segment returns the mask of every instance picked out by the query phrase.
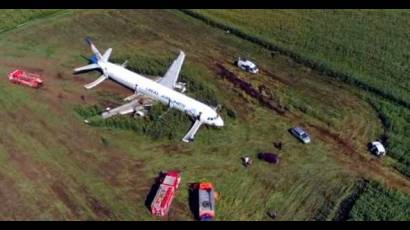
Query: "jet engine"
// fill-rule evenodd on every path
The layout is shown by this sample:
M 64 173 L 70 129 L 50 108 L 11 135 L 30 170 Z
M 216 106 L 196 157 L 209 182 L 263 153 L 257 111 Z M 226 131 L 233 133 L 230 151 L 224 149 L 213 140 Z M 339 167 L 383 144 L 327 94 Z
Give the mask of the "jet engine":
M 174 88 L 180 92 L 183 93 L 186 91 L 186 83 L 182 82 L 177 82 L 179 83 L 176 83 Z

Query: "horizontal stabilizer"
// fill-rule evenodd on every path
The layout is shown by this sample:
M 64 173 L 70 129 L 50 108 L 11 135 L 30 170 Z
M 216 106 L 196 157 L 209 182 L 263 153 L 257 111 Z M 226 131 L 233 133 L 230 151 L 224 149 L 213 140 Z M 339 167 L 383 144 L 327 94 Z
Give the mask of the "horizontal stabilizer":
M 101 67 L 99 65 L 94 63 L 95 64 L 92 64 L 81 67 L 74 69 L 75 72 L 80 72 L 90 70 L 96 69 Z
M 108 61 L 112 51 L 112 48 L 109 48 L 104 54 L 102 57 L 102 59 L 105 63 L 106 62 Z
M 107 76 L 103 75 L 101 75 L 98 79 L 93 82 L 90 83 L 83 86 L 87 89 L 90 89 L 98 85 L 108 78 Z

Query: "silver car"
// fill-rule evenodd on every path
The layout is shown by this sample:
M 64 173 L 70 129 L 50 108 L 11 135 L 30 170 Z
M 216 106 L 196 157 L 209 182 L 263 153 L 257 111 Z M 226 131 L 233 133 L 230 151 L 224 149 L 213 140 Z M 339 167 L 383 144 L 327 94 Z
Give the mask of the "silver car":
M 311 140 L 309 134 L 304 130 L 300 127 L 294 127 L 296 128 L 291 128 L 290 131 L 292 135 L 293 133 L 293 135 L 304 143 L 306 144 L 311 142 Z

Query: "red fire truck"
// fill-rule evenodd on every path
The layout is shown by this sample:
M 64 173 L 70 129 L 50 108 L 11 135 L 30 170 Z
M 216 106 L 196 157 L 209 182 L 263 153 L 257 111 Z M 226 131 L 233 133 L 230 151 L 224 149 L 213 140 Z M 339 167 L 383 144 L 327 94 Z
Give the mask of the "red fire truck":
M 151 213 L 154 215 L 160 216 L 164 216 L 168 214 L 169 209 L 173 199 L 175 195 L 175 193 L 179 186 L 181 179 L 180 173 L 176 171 L 169 171 L 163 175 L 161 179 L 161 183 L 153 201 L 151 204 Z
M 17 84 L 21 84 L 26 85 L 30 87 L 37 88 L 41 86 L 43 82 L 39 75 L 37 74 L 29 73 L 25 71 L 18 69 L 17 69 L 10 73 L 9 74 L 9 80 L 13 83 Z

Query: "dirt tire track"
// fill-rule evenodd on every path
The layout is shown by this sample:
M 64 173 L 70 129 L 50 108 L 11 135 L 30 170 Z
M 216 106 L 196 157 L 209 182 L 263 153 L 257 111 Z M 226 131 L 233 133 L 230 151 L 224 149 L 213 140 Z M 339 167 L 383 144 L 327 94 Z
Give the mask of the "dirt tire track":
M 10 178 L 0 173 L 0 200 L 3 202 L 0 206 L 0 218 L 3 220 L 12 220 L 25 219 L 29 219 L 33 218 L 33 213 L 24 205 L 25 201 L 22 197 L 17 188 L 14 181 Z
M 351 142 L 342 138 L 338 134 L 330 132 L 330 131 L 316 124 L 308 123 L 307 125 L 313 128 L 318 135 L 317 136 L 325 142 L 332 141 L 335 151 L 340 152 L 347 156 L 342 159 L 336 153 L 336 158 L 360 177 L 366 176 L 367 177 L 372 177 L 372 175 L 383 178 L 389 186 L 398 188 L 410 195 L 410 180 L 406 177 L 380 164 L 380 162 L 367 160 L 362 154 L 358 152 Z M 260 94 L 248 83 L 238 77 L 232 72 L 225 68 L 223 64 L 216 62 L 217 69 L 216 73 L 224 78 L 229 80 L 232 84 L 246 92 L 248 95 L 257 100 L 265 107 L 276 112 L 281 116 L 288 119 L 293 123 L 303 123 L 303 117 L 292 112 L 281 108 L 274 102 L 269 101 L 269 99 Z M 270 77 L 274 76 L 272 73 Z M 281 82 L 286 83 L 286 81 L 282 81 Z
M 87 203 L 88 205 L 96 216 L 97 216 L 98 219 L 115 219 L 115 215 L 113 214 L 112 210 L 108 208 L 100 201 L 96 198 L 91 195 L 88 190 L 85 186 L 82 186 L 81 189 L 86 198 Z
M 78 219 L 81 215 L 81 213 L 80 209 L 70 197 L 70 196 L 67 192 L 68 189 L 67 188 L 64 184 L 58 181 L 56 181 L 51 185 L 51 189 L 70 211 L 74 218 Z

